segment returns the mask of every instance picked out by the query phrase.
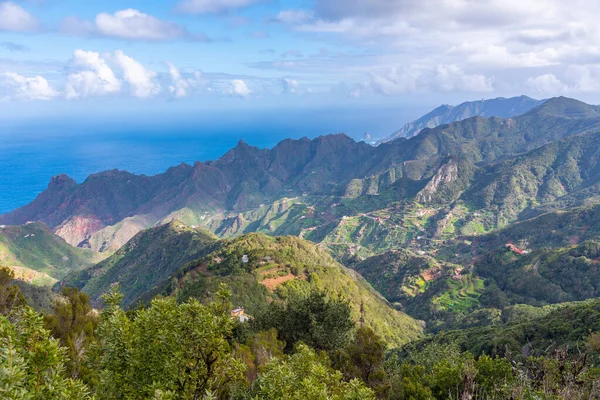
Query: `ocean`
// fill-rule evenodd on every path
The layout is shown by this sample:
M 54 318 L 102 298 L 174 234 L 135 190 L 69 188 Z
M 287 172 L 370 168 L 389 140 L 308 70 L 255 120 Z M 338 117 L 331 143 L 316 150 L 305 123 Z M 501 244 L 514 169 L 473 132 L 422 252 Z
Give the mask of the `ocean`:
M 271 148 L 285 138 L 316 137 L 320 135 L 343 132 L 358 140 L 367 132 L 383 137 L 400 127 L 406 121 L 398 111 L 389 109 L 366 113 L 335 111 L 329 110 L 308 115 L 298 112 L 238 116 L 234 118 L 225 114 L 218 114 L 208 117 L 175 121 L 167 118 L 160 122 L 155 118 L 148 121 L 87 121 L 76 123 L 59 119 L 49 119 L 0 125 L 0 214 L 6 213 L 30 202 L 46 188 L 51 177 L 63 173 L 69 175 L 78 182 L 82 182 L 91 174 L 116 168 L 134 173 L 151 175 L 163 172 L 169 167 L 180 164 L 217 159 L 237 144 L 240 139 L 260 148 Z

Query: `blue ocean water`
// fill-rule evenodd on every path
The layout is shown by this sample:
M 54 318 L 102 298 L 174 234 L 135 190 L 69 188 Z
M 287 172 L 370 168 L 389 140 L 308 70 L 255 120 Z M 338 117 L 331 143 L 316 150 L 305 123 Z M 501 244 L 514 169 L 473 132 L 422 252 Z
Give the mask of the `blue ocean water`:
M 64 173 L 81 182 L 91 174 L 116 168 L 139 174 L 151 175 L 163 172 L 168 168 L 183 162 L 192 164 L 196 161 L 214 160 L 223 155 L 241 139 L 252 145 L 263 148 L 269 148 L 286 138 L 314 137 L 325 134 L 343 132 L 359 140 L 366 131 L 384 136 L 398 128 L 405 121 L 396 109 L 367 113 L 327 111 L 308 114 L 298 112 L 254 114 L 232 117 L 226 114 L 209 116 L 181 121 L 169 119 L 150 118 L 146 121 L 81 121 L 76 124 L 69 120 L 50 119 L 0 126 L 0 214 L 5 213 L 28 203 L 46 188 L 52 176 Z

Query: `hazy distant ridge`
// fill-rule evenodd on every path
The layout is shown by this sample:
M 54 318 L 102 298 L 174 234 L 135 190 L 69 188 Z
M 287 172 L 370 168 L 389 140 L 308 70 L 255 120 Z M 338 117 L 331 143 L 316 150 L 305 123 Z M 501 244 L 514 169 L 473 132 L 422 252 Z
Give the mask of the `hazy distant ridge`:
M 520 96 L 511 98 L 499 98 L 487 100 L 464 102 L 457 106 L 443 105 L 435 109 L 429 113 L 416 120 L 406 124 L 402 128 L 386 138 L 380 140 L 377 144 L 388 142 L 400 138 L 410 138 L 417 135 L 425 128 L 434 128 L 441 125 L 459 121 L 476 116 L 509 118 L 523 114 L 542 103 L 546 100 L 538 100 L 530 98 L 526 96 Z

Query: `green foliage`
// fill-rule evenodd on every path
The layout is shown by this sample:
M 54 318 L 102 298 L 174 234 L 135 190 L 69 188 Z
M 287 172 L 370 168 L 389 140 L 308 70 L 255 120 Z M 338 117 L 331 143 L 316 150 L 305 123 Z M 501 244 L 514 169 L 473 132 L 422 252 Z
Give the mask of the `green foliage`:
M 0 315 L 0 397 L 4 399 L 25 400 L 41 400 L 54 399 L 63 400 L 90 399 L 86 387 L 78 381 L 68 378 L 65 369 L 67 359 L 65 350 L 59 346 L 58 340 L 49 337 L 49 332 L 43 328 L 43 318 L 29 308 L 22 308 L 12 314 L 10 318 Z
M 141 232 L 137 235 L 111 257 L 93 267 L 68 277 L 60 283 L 64 286 L 76 287 L 89 294 L 93 301 L 97 302 L 102 294 L 107 291 L 112 283 L 119 283 L 124 296 L 124 306 L 132 306 L 146 292 L 168 279 L 170 275 L 189 262 L 205 255 L 211 251 L 211 247 L 216 241 L 215 236 L 208 231 L 189 228 L 177 220 L 169 224 Z
M 278 334 L 276 329 L 273 328 L 267 331 L 260 331 L 256 333 L 248 340 L 246 345 L 238 343 L 234 343 L 233 355 L 235 359 L 240 361 L 245 364 L 246 368 L 245 376 L 249 383 L 253 383 L 257 376 L 258 372 L 274 358 L 282 358 L 284 354 L 284 343 L 278 340 Z
M 324 293 L 313 292 L 307 297 L 293 297 L 285 302 L 273 302 L 263 314 L 258 315 L 253 323 L 258 330 L 277 329 L 279 339 L 286 344 L 286 348 L 289 352 L 298 342 L 302 342 L 318 350 L 332 351 L 344 347 L 350 340 L 352 331 L 355 325 L 351 317 L 351 310 L 348 302 L 328 299 Z
M 490 294 L 486 294 L 485 303 L 489 306 L 503 308 L 508 304 L 523 303 L 534 305 L 541 305 L 583 300 L 600 296 L 600 291 L 596 288 L 600 287 L 600 242 L 589 241 L 578 245 L 561 248 L 535 251 L 525 256 L 516 256 L 506 249 L 491 252 L 476 263 L 476 272 L 487 279 L 489 290 L 495 290 L 496 286 L 501 288 L 505 297 L 500 301 L 495 300 Z
M 397 355 L 392 356 L 386 364 L 386 370 L 390 377 L 392 388 L 388 398 L 394 399 L 511 399 L 589 399 L 598 397 L 598 387 L 600 376 L 590 360 L 588 353 L 569 354 L 567 349 L 560 349 L 542 357 L 528 357 L 519 362 L 511 358 L 491 357 L 484 354 L 475 359 L 470 352 L 461 353 L 454 350 L 449 353 L 440 350 L 440 346 L 434 344 L 424 347 L 422 355 L 419 351 L 411 353 L 408 358 L 398 360 Z M 439 354 L 445 353 L 443 357 L 430 357 L 435 353 Z M 425 364 L 414 363 L 419 359 L 424 360 Z
M 72 377 L 86 379 L 90 373 L 85 364 L 87 350 L 93 342 L 95 338 L 95 330 L 99 322 L 99 318 L 96 311 L 91 307 L 89 297 L 87 294 L 80 292 L 75 288 L 65 288 L 61 290 L 61 295 L 55 300 L 53 313 L 45 317 L 45 325 L 51 332 L 54 338 L 60 339 L 60 345 L 67 349 L 69 358 L 67 365 L 67 370 Z
M 388 398 L 390 400 L 429 400 L 433 398 L 431 389 L 427 386 L 425 368 L 419 365 L 413 366 L 407 364 L 403 364 L 392 371 L 391 380 L 391 386 Z
M 332 369 L 326 354 L 317 352 L 300 343 L 295 349 L 295 353 L 282 359 L 273 359 L 259 375 L 254 386 L 255 399 L 282 400 L 286 399 L 293 400 L 374 400 L 375 396 L 373 392 L 357 379 L 347 382 L 343 381 L 341 373 Z
M 191 399 L 211 393 L 222 396 L 243 378 L 243 366 L 231 356 L 230 345 L 227 339 L 231 334 L 234 324 L 229 315 L 230 306 L 227 290 L 221 289 L 213 303 L 204 306 L 195 299 L 179 305 L 172 298 L 154 300 L 149 307 L 138 311 L 132 320 L 119 306 L 122 295 L 114 289 L 104 297 L 107 306 L 101 317 L 98 333 L 99 338 L 93 348 L 91 364 L 96 374 L 93 387 L 101 398 L 118 398 L 143 399 L 159 396 L 176 399 Z
M 353 340 L 345 347 L 336 351 L 333 357 L 335 367 L 341 371 L 344 375 L 345 380 L 359 379 L 381 396 L 388 391 L 387 377 L 383 367 L 386 345 L 376 334 L 371 328 L 360 327 L 356 332 Z
M 595 299 L 584 302 L 568 304 L 548 312 L 541 312 L 539 317 L 531 318 L 515 318 L 513 323 L 502 324 L 440 333 L 407 345 L 399 352 L 405 358 L 409 354 L 418 353 L 432 345 L 439 347 L 446 347 L 450 344 L 455 345 L 462 351 L 469 351 L 477 357 L 484 354 L 504 356 L 511 355 L 516 358 L 531 355 L 544 356 L 558 348 L 567 347 L 575 352 L 577 348 L 581 349 L 585 348 L 590 332 L 600 331 L 600 301 Z
M 356 322 L 361 321 L 380 335 L 389 346 L 397 346 L 421 335 L 422 325 L 404 313 L 395 310 L 357 273 L 344 267 L 333 259 L 328 252 L 309 242 L 295 237 L 271 237 L 261 234 L 249 234 L 232 240 L 224 240 L 215 244 L 216 250 L 201 258 L 187 264 L 156 288 L 147 292 L 141 299 L 148 300 L 157 295 L 172 296 L 181 301 L 191 298 L 197 298 L 204 302 L 209 301 L 221 282 L 227 284 L 232 292 L 231 300 L 236 307 L 243 307 L 251 316 L 263 313 L 270 302 L 284 300 L 301 293 L 306 296 L 315 291 L 324 292 L 333 300 L 344 300 L 349 302 L 352 319 Z M 267 279 L 283 278 L 279 283 Z M 244 254 L 249 258 L 247 263 L 242 261 Z
M 14 273 L 9 267 L 0 267 L 0 315 L 6 315 L 13 309 L 24 306 L 27 303 L 18 285 L 14 285 Z

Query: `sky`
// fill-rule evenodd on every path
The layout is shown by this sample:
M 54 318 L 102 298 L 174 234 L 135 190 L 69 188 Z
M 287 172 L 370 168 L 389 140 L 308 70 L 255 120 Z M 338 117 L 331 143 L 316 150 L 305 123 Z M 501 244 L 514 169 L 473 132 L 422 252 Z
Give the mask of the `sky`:
M 596 0 L 205 0 L 26 0 L 0 1 L 0 117 L 5 119 L 68 115 L 84 118 L 90 114 L 102 117 L 136 115 L 184 115 L 191 112 L 210 113 L 214 111 L 347 108 L 357 112 L 384 107 L 423 107 L 478 99 L 525 94 L 539 99 L 562 95 L 578 98 L 596 104 L 600 87 L 600 3 Z

